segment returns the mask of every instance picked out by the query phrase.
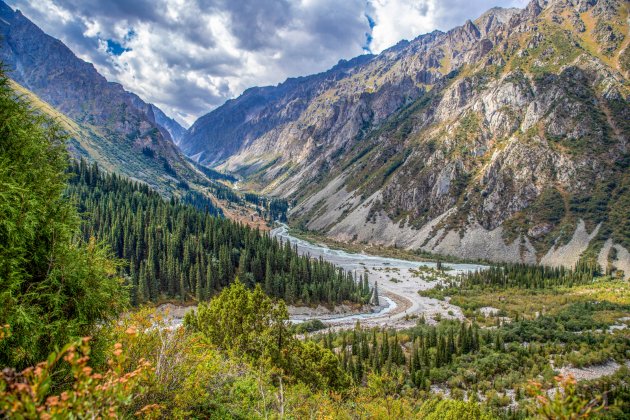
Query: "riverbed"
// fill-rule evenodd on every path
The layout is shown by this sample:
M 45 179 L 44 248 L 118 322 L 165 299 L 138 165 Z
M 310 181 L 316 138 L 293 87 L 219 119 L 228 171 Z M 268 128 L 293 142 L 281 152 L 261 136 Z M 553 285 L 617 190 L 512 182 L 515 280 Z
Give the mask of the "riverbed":
M 404 328 L 414 325 L 421 316 L 430 324 L 439 319 L 457 318 L 462 320 L 463 316 L 460 308 L 445 302 L 420 296 L 417 291 L 432 288 L 453 276 L 470 271 L 483 270 L 486 266 L 475 264 L 457 264 L 453 263 L 443 264 L 444 271 L 437 271 L 437 262 L 421 262 L 349 252 L 330 248 L 322 244 L 317 244 L 291 236 L 288 226 L 281 224 L 271 231 L 271 235 L 283 241 L 289 241 L 301 255 L 308 255 L 313 258 L 322 258 L 344 269 L 360 275 L 367 272 L 370 285 L 378 284 L 380 306 L 372 307 L 370 312 L 331 315 L 311 313 L 307 315 L 291 316 L 294 323 L 317 317 L 332 327 L 343 327 L 354 324 L 358 320 L 363 326 L 389 326 L 397 328 Z

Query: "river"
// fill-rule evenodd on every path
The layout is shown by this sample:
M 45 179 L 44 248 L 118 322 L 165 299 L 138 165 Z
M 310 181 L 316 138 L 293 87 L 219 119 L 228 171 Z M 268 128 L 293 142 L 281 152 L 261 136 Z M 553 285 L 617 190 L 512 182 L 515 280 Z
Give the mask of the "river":
M 414 324 L 416 318 L 423 315 L 429 322 L 438 315 L 442 318 L 463 318 L 460 308 L 445 302 L 420 296 L 417 291 L 433 287 L 450 276 L 462 273 L 486 268 L 486 266 L 475 264 L 457 264 L 453 263 L 443 264 L 449 268 L 445 273 L 436 272 L 437 263 L 414 261 L 356 253 L 333 249 L 321 244 L 317 244 L 291 236 L 287 225 L 281 224 L 271 231 L 271 235 L 296 246 L 299 253 L 314 258 L 322 258 L 344 269 L 359 274 L 367 273 L 371 284 L 378 283 L 380 307 L 372 307 L 372 312 L 336 315 L 316 314 L 293 316 L 292 321 L 297 322 L 312 318 L 318 318 L 333 326 L 342 326 L 355 323 L 358 319 L 364 325 L 388 325 L 396 327 L 405 327 Z

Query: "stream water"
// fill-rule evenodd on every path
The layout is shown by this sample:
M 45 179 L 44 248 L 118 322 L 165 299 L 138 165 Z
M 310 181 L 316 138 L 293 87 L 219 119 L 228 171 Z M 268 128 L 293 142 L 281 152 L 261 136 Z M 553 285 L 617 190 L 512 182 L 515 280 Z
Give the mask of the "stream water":
M 411 279 L 409 275 L 410 270 L 426 267 L 436 268 L 438 263 L 414 261 L 349 252 L 341 250 L 332 249 L 324 245 L 312 243 L 295 237 L 290 234 L 287 226 L 279 223 L 279 226 L 271 231 L 271 235 L 285 241 L 289 241 L 292 246 L 296 246 L 299 254 L 308 255 L 313 258 L 322 258 L 346 270 L 360 273 L 367 272 L 371 283 L 374 283 L 374 274 L 379 270 L 385 270 L 396 273 L 403 280 L 399 283 L 384 282 L 379 278 L 379 298 L 381 305 L 372 312 L 343 315 L 308 316 L 303 315 L 291 317 L 293 322 L 301 322 L 307 319 L 318 318 L 329 323 L 342 324 L 363 320 L 389 319 L 389 314 L 395 311 L 397 303 L 387 295 L 394 295 L 411 303 L 410 309 L 414 312 L 422 307 L 422 298 L 418 295 L 417 291 L 426 286 L 422 279 Z M 449 274 L 457 274 L 469 271 L 483 269 L 487 267 L 476 264 L 460 264 L 448 263 Z M 408 283 L 416 283 L 416 288 Z

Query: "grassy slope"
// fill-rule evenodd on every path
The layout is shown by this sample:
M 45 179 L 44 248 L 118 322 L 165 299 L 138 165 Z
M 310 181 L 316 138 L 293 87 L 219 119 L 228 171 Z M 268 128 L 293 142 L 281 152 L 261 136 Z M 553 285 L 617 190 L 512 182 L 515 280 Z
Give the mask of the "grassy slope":
M 70 139 L 70 150 L 75 157 L 81 157 L 98 162 L 101 167 L 110 172 L 116 172 L 137 181 L 145 182 L 162 194 L 168 195 L 180 192 L 180 182 L 175 174 L 167 169 L 163 159 L 146 155 L 139 151 L 134 149 L 126 142 L 112 134 L 106 134 L 100 131 L 98 127 L 87 124 L 80 124 L 65 115 L 30 91 L 12 80 L 11 85 L 18 95 L 22 96 L 32 104 L 34 108 L 49 116 L 60 124 L 67 132 Z M 189 185 L 197 189 L 197 185 Z

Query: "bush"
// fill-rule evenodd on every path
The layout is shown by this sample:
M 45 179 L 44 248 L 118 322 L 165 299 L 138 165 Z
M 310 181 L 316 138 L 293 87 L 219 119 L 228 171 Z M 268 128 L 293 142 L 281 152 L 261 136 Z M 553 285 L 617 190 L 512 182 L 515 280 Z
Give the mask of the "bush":
M 298 324 L 296 324 L 292 327 L 292 331 L 297 334 L 302 334 L 309 333 L 321 330 L 326 328 L 326 326 L 321 320 L 317 319 L 311 319 Z
M 66 171 L 69 162 L 63 133 L 57 124 L 36 112 L 12 92 L 4 75 L 0 71 L 0 325 L 10 324 L 13 334 L 0 343 L 0 366 L 12 366 L 21 369 L 45 358 L 54 348 L 91 333 L 96 324 L 116 315 L 125 308 L 128 298 L 116 273 L 117 266 L 109 257 L 108 253 L 93 239 L 86 243 L 76 240 L 79 224 L 76 209 L 63 195 L 67 178 Z
M 80 418 L 121 417 L 131 414 L 128 410 L 135 398 L 145 393 L 148 389 L 146 385 L 154 370 L 147 361 L 141 361 L 132 371 L 126 371 L 124 367 L 126 359 L 120 343 L 116 344 L 112 353 L 113 357 L 108 362 L 108 367 L 104 373 L 97 373 L 88 365 L 90 352 L 89 340 L 87 336 L 80 341 L 66 345 L 58 352 L 51 353 L 47 359 L 33 367 L 29 367 L 18 373 L 8 368 L 3 371 L 0 380 L 0 415 L 9 418 Z M 52 394 L 53 374 L 63 362 L 68 365 L 73 378 L 67 389 L 57 394 Z M 146 418 L 155 415 L 159 407 L 155 405 L 146 405 L 137 414 Z

